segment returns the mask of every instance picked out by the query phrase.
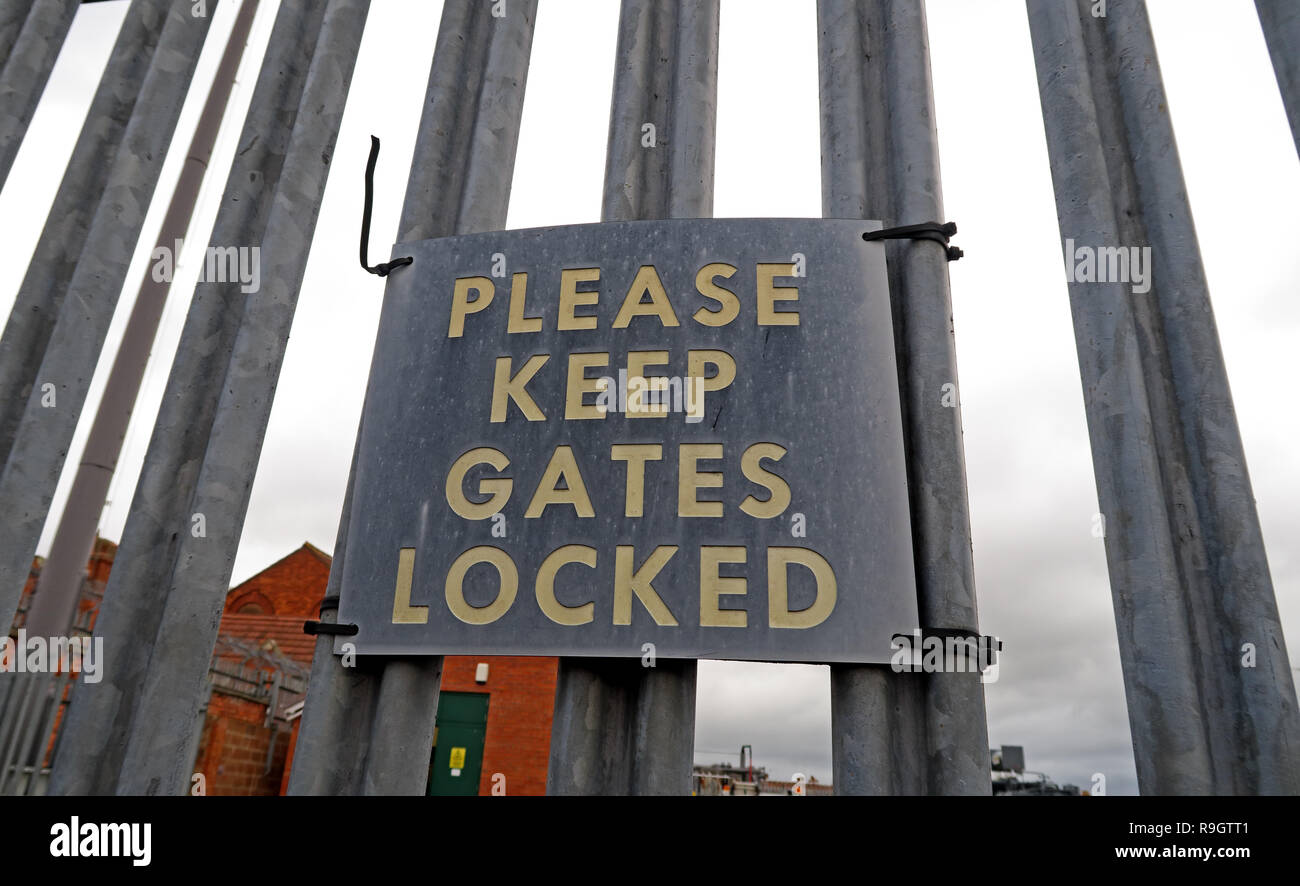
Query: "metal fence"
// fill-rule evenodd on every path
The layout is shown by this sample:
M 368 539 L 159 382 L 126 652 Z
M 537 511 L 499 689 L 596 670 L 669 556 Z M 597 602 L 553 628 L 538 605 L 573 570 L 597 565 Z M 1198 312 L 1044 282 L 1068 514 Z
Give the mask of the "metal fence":
M 1090 249 L 1149 243 L 1157 281 L 1149 297 L 1135 300 L 1121 285 L 1072 283 L 1070 292 L 1105 539 L 1140 788 L 1155 793 L 1300 793 L 1300 716 L 1146 11 L 1138 0 L 1027 0 L 1062 236 Z M 179 794 L 187 790 L 221 611 L 370 0 L 281 0 L 212 234 L 211 247 L 260 246 L 262 291 L 248 298 L 237 280 L 200 282 L 190 308 L 96 627 L 110 666 L 99 684 L 75 683 L 49 776 L 51 793 Z M 12 620 L 168 146 L 217 2 L 197 16 L 191 0 L 132 0 L 0 344 L 0 623 Z M 904 224 L 943 218 L 925 10 L 922 0 L 818 0 L 823 215 Z M 506 218 L 538 0 L 445 0 L 397 239 L 410 240 L 501 229 Z M 719 0 L 622 0 L 601 217 L 604 221 L 712 215 Z M 959 408 L 937 408 L 943 386 L 958 383 L 945 253 L 922 240 L 887 245 L 921 618 L 927 626 L 978 631 Z M 834 790 L 846 794 L 991 793 L 983 688 L 975 674 L 896 673 L 883 666 L 834 665 L 832 675 Z M 690 792 L 697 663 L 570 658 L 560 662 L 548 787 L 555 794 L 685 794 Z M 343 668 L 325 636 L 318 640 L 289 791 L 298 794 L 422 793 L 425 785 L 442 659 L 394 658 Z M 0 184 L 8 170 L 78 5 L 76 0 L 27 0 L 0 8 Z M 28 790 L 12 760 L 38 760 L 57 687 L 8 675 L 0 685 L 5 763 L 0 789 Z M 1288 0 L 1256 0 L 1292 129 L 1300 140 L 1300 14 Z M 349 522 L 350 479 L 322 621 L 334 620 Z M 645 121 L 666 135 L 654 152 L 641 147 Z M 1259 652 L 1256 668 L 1238 666 L 1243 641 Z M 84 525 L 64 550 L 89 551 Z M 72 611 L 50 584 L 51 613 Z

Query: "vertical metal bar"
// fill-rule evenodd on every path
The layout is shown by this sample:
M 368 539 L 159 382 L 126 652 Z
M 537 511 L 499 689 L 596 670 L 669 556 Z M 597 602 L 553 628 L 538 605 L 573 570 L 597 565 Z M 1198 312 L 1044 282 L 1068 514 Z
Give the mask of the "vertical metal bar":
M 351 667 L 345 667 L 333 653 L 333 637 L 319 634 L 316 642 L 301 724 L 286 793 L 290 795 L 355 795 L 361 793 L 361 780 L 370 737 L 374 700 L 382 672 L 382 664 L 359 658 Z M 320 621 L 332 625 L 337 622 L 339 567 L 332 566 L 328 591 L 320 611 Z M 345 502 L 338 536 L 345 539 L 350 496 Z M 340 557 L 341 545 L 336 547 L 335 562 Z
M 1292 0 L 1255 0 L 1256 9 L 1272 62 L 1295 145 L 1300 153 L 1300 7 Z
M 16 681 L 10 677 L 0 678 L 0 747 L 3 747 L 5 725 L 7 716 L 4 712 L 8 710 L 9 699 L 13 693 L 13 687 Z
M 50 742 L 51 732 L 57 720 L 64 692 L 72 678 L 69 672 L 64 671 L 51 680 L 48 697 L 45 703 L 46 707 L 40 726 L 35 735 L 34 748 L 35 756 L 32 775 L 26 786 L 25 792 L 27 796 L 34 796 L 46 756 L 46 750 Z
M 399 227 L 398 242 L 503 228 L 506 218 L 536 12 L 536 0 L 508 3 L 504 18 L 492 18 L 490 5 L 467 0 L 447 0 L 443 9 Z M 288 790 L 289 794 L 422 793 L 425 789 L 441 673 L 441 659 L 359 661 L 346 668 L 334 654 L 331 639 L 318 639 Z M 330 623 L 336 618 L 339 583 L 345 559 L 357 456 L 355 445 L 322 618 Z
M 443 177 L 460 175 L 463 185 L 433 197 L 434 226 L 426 236 L 472 233 L 505 228 L 537 9 L 536 0 L 511 0 L 501 18 L 491 16 L 491 4 L 469 2 L 469 10 L 452 12 L 464 21 L 474 45 L 485 50 L 455 74 L 439 59 L 444 33 L 442 25 L 431 71 L 431 86 L 436 79 L 443 109 L 473 113 L 472 119 L 461 123 L 464 131 L 453 145 L 435 137 L 433 145 L 417 146 L 411 183 L 416 182 L 415 162 L 430 163 Z M 363 789 L 366 794 L 420 794 L 425 792 L 442 668 L 442 657 L 388 660 L 383 667 L 364 772 Z M 456 94 L 446 92 L 452 75 L 461 78 L 460 90 L 470 81 L 478 87 L 465 99 L 444 100 Z M 436 159 L 424 155 L 421 148 L 438 150 Z M 450 219 L 452 224 L 439 230 L 437 225 Z M 413 189 L 408 187 L 408 206 Z
M 425 793 L 439 694 L 443 658 L 439 656 L 392 660 L 384 663 L 373 709 L 374 713 L 363 774 L 362 792 L 367 795 L 419 795 Z
M 875 218 L 888 225 L 944 220 L 925 13 L 920 0 L 818 0 L 822 144 L 823 214 L 829 217 Z M 944 384 L 958 384 L 949 281 L 944 251 L 929 241 L 896 241 L 886 246 L 903 412 L 919 610 L 924 627 L 978 630 L 960 412 L 941 403 Z M 983 688 L 976 673 L 896 674 L 878 666 L 832 665 L 832 721 L 835 789 L 841 794 L 989 794 L 991 790 Z
M 622 0 L 605 177 L 603 221 L 712 216 L 719 17 L 718 0 Z M 657 660 L 655 668 L 643 667 L 639 657 L 623 659 L 560 659 L 547 788 L 549 794 L 689 794 L 693 758 L 697 664 L 694 660 Z M 647 122 L 655 127 L 655 147 L 642 146 Z
M 79 6 L 81 0 L 36 0 L 5 58 L 0 74 L 0 187 L 4 184 Z M 0 12 L 0 50 L 4 50 L 5 31 L 11 24 L 12 11 Z M 24 4 L 13 4 L 20 9 Z
M 117 788 L 119 794 L 178 794 L 189 785 L 193 734 L 201 725 L 199 709 L 229 582 L 322 197 L 369 6 L 369 0 L 330 0 L 310 67 L 300 109 L 261 246 L 262 291 L 248 300 L 225 378 L 193 498 L 192 510 L 205 519 L 207 535 L 184 533 L 178 542 L 174 574 L 130 733 Z
M 84 248 L 70 282 L 0 480 L 0 508 L 6 516 L 6 531 L 0 535 L 0 623 L 12 620 L 54 492 L 144 220 L 211 18 L 192 16 L 189 0 L 174 0 L 158 46 L 107 181 L 104 196 L 90 224 Z
M 0 465 L 7 461 L 43 355 L 86 240 L 91 222 L 106 188 L 119 147 L 153 57 L 171 0 L 134 0 L 127 11 L 18 294 L 0 342 Z
M 172 282 L 170 274 L 158 281 L 151 268 L 146 270 L 135 300 L 51 546 L 42 569 L 27 618 L 28 631 L 41 637 L 65 633 L 69 630 L 102 510 Z M 241 3 L 157 238 L 157 246 L 173 251 L 188 229 L 258 5 L 258 0 L 245 0 Z M 173 262 L 179 261 L 179 254 L 172 254 Z
M 15 718 L 13 711 L 17 710 L 25 682 L 22 674 L 7 672 L 0 679 L 0 712 L 4 712 L 0 719 L 0 758 L 2 758 Z M 22 648 L 16 645 L 14 650 L 18 654 L 26 655 Z
M 1112 1 L 1103 19 L 1091 16 L 1088 3 L 1030 2 L 1028 10 L 1062 236 L 1086 249 L 1148 249 L 1146 288 L 1139 290 L 1135 280 L 1075 281 L 1069 286 L 1099 498 L 1106 520 L 1106 545 L 1139 783 L 1142 792 L 1189 794 L 1290 793 L 1300 792 L 1300 715 L 1213 315 L 1146 10 L 1142 3 Z M 1247 642 L 1256 660 L 1243 667 Z M 1073 270 L 1077 251 L 1066 258 Z
M 11 0 L 0 5 L 0 72 L 2 70 L 14 48 L 20 33 L 33 5 L 33 0 Z
M 75 686 L 52 771 L 51 794 L 111 794 L 121 765 L 129 725 L 149 661 L 168 592 L 179 536 L 191 532 L 191 500 L 236 334 L 242 321 L 246 297 L 238 282 L 199 282 L 189 309 L 96 624 L 96 635 L 104 640 L 105 671 L 99 683 Z M 210 243 L 217 248 L 261 244 L 290 142 L 325 7 L 316 0 L 281 0 L 229 173 Z
M 37 700 L 44 686 L 44 674 L 27 673 L 16 683 L 14 704 L 7 719 L 11 720 L 13 724 L 4 744 L 0 746 L 0 795 L 6 794 L 11 781 L 19 776 L 31 730 L 31 722 L 38 717 Z

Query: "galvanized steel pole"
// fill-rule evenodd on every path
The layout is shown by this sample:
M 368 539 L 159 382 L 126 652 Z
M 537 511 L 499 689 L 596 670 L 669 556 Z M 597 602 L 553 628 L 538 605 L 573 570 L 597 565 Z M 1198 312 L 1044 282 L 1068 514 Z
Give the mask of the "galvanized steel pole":
M 171 285 L 171 274 L 158 279 L 150 267 L 142 280 L 55 534 L 28 611 L 26 625 L 31 635 L 46 636 L 62 635 L 69 629 L 102 510 Z M 160 247 L 172 252 L 186 233 L 205 176 L 259 1 L 245 0 L 241 4 L 211 86 L 156 241 Z M 179 254 L 172 254 L 172 263 L 179 262 Z
M 418 144 L 413 164 L 427 164 L 442 176 L 458 175 L 463 185 L 446 192 L 451 199 L 424 191 L 411 207 L 417 176 L 412 172 L 405 215 L 417 230 L 424 226 L 410 217 L 429 199 L 433 224 L 426 230 L 425 237 L 483 232 L 505 228 L 537 9 L 536 0 L 519 0 L 504 7 L 504 17 L 492 17 L 490 5 L 472 2 L 464 13 L 471 46 L 484 46 L 481 64 L 471 59 L 454 74 L 447 63 L 439 64 L 438 53 L 443 51 L 444 28 L 441 24 L 430 81 L 438 79 L 441 112 L 474 110 L 472 121 L 463 122 L 451 145 L 436 137 L 434 146 Z M 425 792 L 439 694 L 442 658 L 426 658 L 388 660 L 383 667 L 364 771 L 363 790 L 366 794 L 421 794 Z M 453 77 L 463 90 L 472 85 L 469 97 L 448 101 Z M 423 152 L 437 146 L 436 160 Z
M 12 0 L 0 5 L 0 71 L 2 71 L 15 44 L 33 5 L 33 0 Z
M 1255 0 L 1256 9 L 1271 58 L 1282 99 L 1296 148 L 1300 153 L 1300 5 L 1293 0 Z
M 186 319 L 96 624 L 96 635 L 103 638 L 106 667 L 100 683 L 75 686 L 52 771 L 51 794 L 111 794 L 125 750 L 129 726 L 149 662 L 170 584 L 178 538 L 191 530 L 191 501 L 246 298 L 238 281 L 198 283 Z M 325 7 L 318 0 L 281 0 L 229 173 L 210 243 L 216 248 L 260 245 L 288 150 Z
M 0 465 L 8 458 L 48 342 L 114 164 L 114 160 L 154 54 L 171 0 L 134 0 L 127 11 L 18 294 L 0 342 Z
M 500 229 L 505 226 L 536 13 L 536 0 L 517 0 L 506 5 L 504 17 L 491 16 L 491 5 L 465 0 L 449 0 L 444 5 L 398 232 L 398 242 Z M 318 640 L 289 788 L 290 794 L 417 794 L 425 791 L 441 675 L 442 657 L 357 662 L 357 667 L 343 667 L 330 639 Z M 357 456 L 354 452 L 322 620 L 333 621 L 345 555 Z
M 1062 236 L 1076 249 L 1065 257 L 1072 271 L 1080 250 L 1110 259 L 1104 282 L 1073 281 L 1069 286 L 1109 567 L 1139 784 L 1143 793 L 1180 794 L 1300 793 L 1300 715 L 1197 241 L 1145 5 L 1114 0 L 1103 17 L 1092 16 L 1089 3 L 1030 0 L 1028 10 Z M 1144 282 L 1115 271 L 1119 249 L 1137 265 L 1146 249 Z
M 174 573 L 131 728 L 117 788 L 117 794 L 183 794 L 190 782 L 194 733 L 201 728 L 201 706 L 217 632 L 292 321 L 369 5 L 369 0 L 329 0 L 261 248 L 262 290 L 250 293 L 221 392 L 191 506 L 203 529 L 182 533 L 177 546 Z
M 719 0 L 622 0 L 601 219 L 608 221 L 712 216 L 719 16 Z M 560 660 L 552 733 L 547 790 L 549 794 L 689 795 L 693 755 L 697 674 L 697 661 L 658 659 L 653 667 L 643 667 L 639 645 L 633 657 L 614 659 L 564 658 Z
M 943 220 L 938 148 L 924 8 L 919 0 L 818 0 L 818 14 L 822 132 L 823 214 L 828 217 L 880 219 L 886 226 Z M 927 241 L 892 241 L 886 245 L 905 436 L 920 627 L 978 630 L 960 410 L 943 404 L 945 385 L 958 383 L 947 261 L 942 247 Z M 881 666 L 835 665 L 831 667 L 834 787 L 839 794 L 990 794 L 991 788 L 983 687 L 975 673 L 896 674 Z
M 170 275 L 159 281 L 149 268 L 137 294 L 50 549 L 38 579 L 24 625 L 32 636 L 60 636 L 69 634 L 102 509 L 170 287 Z M 171 251 L 187 229 L 213 149 L 259 0 L 245 0 L 239 9 L 159 233 L 158 243 Z M 51 713 L 32 737 L 42 758 L 54 719 Z M 44 699 L 48 692 L 41 691 L 27 697 Z M 64 681 L 46 680 L 62 691 Z M 29 793 L 36 782 L 34 778 L 27 784 Z
M 14 14 L 27 4 L 13 3 L 14 9 L 0 12 L 0 56 L 5 58 L 0 72 L 0 187 L 4 184 L 79 6 L 81 0 L 37 0 L 31 7 L 20 30 L 14 35 L 12 45 L 6 46 L 8 32 L 12 31 Z
M 0 482 L 0 508 L 6 516 L 6 530 L 0 537 L 0 621 L 9 622 L 13 617 L 95 368 L 211 19 L 193 16 L 188 0 L 174 0 L 111 172 L 42 360 Z

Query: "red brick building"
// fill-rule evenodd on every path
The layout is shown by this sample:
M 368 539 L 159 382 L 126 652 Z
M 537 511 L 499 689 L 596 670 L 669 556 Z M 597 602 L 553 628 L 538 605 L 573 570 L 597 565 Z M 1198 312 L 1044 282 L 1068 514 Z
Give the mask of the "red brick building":
M 211 689 L 195 761 L 192 791 L 215 795 L 271 795 L 285 793 L 316 640 L 303 632 L 304 621 L 317 618 L 328 580 L 331 558 L 308 542 L 229 591 L 211 667 Z M 445 658 L 434 747 L 430 749 L 430 794 L 539 795 L 545 792 L 552 716 L 557 675 L 557 659 L 533 657 L 453 656 Z M 97 538 L 78 606 L 76 630 L 91 631 L 117 545 Z M 21 627 L 42 563 L 37 559 L 13 628 Z
M 555 689 L 557 681 L 558 660 L 550 657 L 449 656 L 444 659 L 441 693 L 487 694 L 487 712 L 481 770 L 477 794 L 492 795 L 494 786 L 493 777 L 500 773 L 497 785 L 509 795 L 545 795 Z M 475 673 L 481 664 L 487 664 L 487 681 L 481 684 L 475 682 Z M 440 755 L 434 754 L 434 765 L 438 765 Z
M 331 557 L 308 543 L 304 545 L 229 591 L 211 669 L 212 688 L 193 770 L 202 777 L 203 790 L 211 795 L 272 795 L 284 792 L 293 741 L 309 677 L 315 638 L 302 632 L 304 620 L 315 617 L 328 580 Z

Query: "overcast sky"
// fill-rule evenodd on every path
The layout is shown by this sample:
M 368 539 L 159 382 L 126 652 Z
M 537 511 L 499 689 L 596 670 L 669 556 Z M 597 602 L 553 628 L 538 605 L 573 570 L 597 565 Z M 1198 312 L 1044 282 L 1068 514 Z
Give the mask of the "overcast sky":
M 1018 0 L 929 0 L 928 9 L 946 211 L 967 257 L 950 264 L 981 628 L 1006 644 L 999 681 L 987 687 L 990 744 L 1024 744 L 1029 768 L 1087 788 L 1103 772 L 1109 794 L 1137 791 L 1102 541 L 1090 534 L 1096 497 L 1045 142 L 1024 5 Z M 1150 0 L 1151 17 L 1289 648 L 1300 656 L 1300 565 L 1293 544 L 1300 529 L 1300 478 L 1293 356 L 1300 339 L 1300 252 L 1280 224 L 1296 206 L 1300 169 L 1252 2 L 1248 0 Z M 233 581 L 241 581 L 306 541 L 332 551 L 384 284 L 357 267 L 356 250 L 369 134 L 382 137 L 371 255 L 385 256 L 395 231 L 441 7 L 437 0 L 373 0 L 240 547 Z M 715 214 L 719 216 L 819 216 L 820 210 L 815 10 L 812 0 L 722 0 Z M 541 0 L 508 221 L 509 228 L 598 221 L 618 9 L 616 0 Z M 741 744 L 753 744 L 756 764 L 785 779 L 797 770 L 830 780 L 829 673 L 826 667 L 705 662 L 700 667 L 696 759 L 704 763 L 736 757 Z M 0 199 L 0 311 L 12 303 L 127 4 L 121 0 L 81 8 Z M 277 4 L 264 0 L 166 313 L 102 524 L 103 535 L 119 539 L 194 283 Z M 219 6 L 71 452 L 78 454 L 236 6 L 227 0 Z M 52 517 L 40 545 L 45 553 L 56 522 Z M 67 471 L 56 500 L 56 515 L 72 473 Z

